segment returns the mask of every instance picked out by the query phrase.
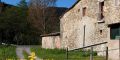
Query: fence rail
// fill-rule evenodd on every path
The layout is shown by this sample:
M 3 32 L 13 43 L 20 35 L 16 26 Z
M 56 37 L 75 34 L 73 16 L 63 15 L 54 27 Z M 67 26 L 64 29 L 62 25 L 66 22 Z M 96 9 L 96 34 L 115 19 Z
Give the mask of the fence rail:
M 68 51 L 73 51 L 86 48 L 92 47 L 104 44 L 107 44 L 107 42 L 104 42 L 96 44 L 83 47 L 71 50 Z
M 89 60 L 94 60 L 94 54 L 93 56 L 94 52 L 93 50 L 94 48 L 92 47 L 98 46 L 103 44 L 107 44 L 107 42 L 104 42 L 100 43 L 92 45 L 86 46 L 79 48 L 71 50 L 68 50 L 68 47 L 66 50 L 66 54 L 67 60 L 69 60 L 69 53 L 73 51 L 77 51 L 81 49 L 83 49 L 83 50 L 84 51 L 81 51 L 85 53 L 86 51 L 84 49 L 88 48 L 90 48 L 89 55 Z M 105 52 L 106 55 L 104 60 L 108 60 L 108 47 L 106 47 Z

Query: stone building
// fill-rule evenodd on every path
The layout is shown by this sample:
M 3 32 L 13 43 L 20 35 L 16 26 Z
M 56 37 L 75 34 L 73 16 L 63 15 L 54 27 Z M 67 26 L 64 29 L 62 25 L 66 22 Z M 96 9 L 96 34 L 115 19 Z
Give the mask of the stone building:
M 120 30 L 120 0 L 78 0 L 75 4 L 64 13 L 60 18 L 60 37 L 59 35 L 60 41 L 60 48 L 69 48 L 67 49 L 71 50 L 79 48 L 86 46 L 93 45 L 98 43 L 107 42 L 107 44 L 104 44 L 96 47 L 95 50 L 101 51 L 102 50 L 107 46 L 109 50 L 109 59 L 115 60 L 119 60 L 120 50 L 119 46 Z
M 50 11 L 53 10 L 55 10 L 56 16 L 55 14 L 56 18 L 55 16 L 54 18 L 52 14 L 49 18 L 51 17 L 52 18 L 52 22 L 51 19 L 48 19 L 45 26 L 46 28 L 45 34 L 41 35 L 42 39 L 42 47 L 45 48 L 51 48 L 52 49 L 57 48 L 61 48 L 61 44 L 60 35 L 60 31 L 59 33 L 60 29 L 60 21 L 59 17 L 69 8 L 61 7 L 50 7 L 46 10 Z M 49 13 L 50 12 L 48 12 L 48 13 Z M 54 19 L 54 20 L 53 21 L 53 19 Z
M 54 33 L 53 33 L 42 35 L 41 34 L 42 38 L 42 47 L 45 48 L 52 49 L 59 48 L 60 50 L 61 46 L 60 33 L 58 32 Z
M 60 32 L 61 42 L 62 40 L 61 45 L 62 45 L 61 48 L 66 48 L 67 46 L 69 50 L 74 49 L 95 44 L 104 42 L 108 42 L 107 44 L 101 45 L 97 47 L 96 46 L 96 50 L 100 50 L 100 51 L 104 49 L 104 47 L 108 46 L 108 47 L 110 51 L 108 52 L 109 54 L 109 58 L 115 60 L 119 60 L 119 46 L 120 30 L 120 0 L 78 0 L 67 12 L 60 17 L 61 19 L 61 31 L 60 29 L 61 33 Z

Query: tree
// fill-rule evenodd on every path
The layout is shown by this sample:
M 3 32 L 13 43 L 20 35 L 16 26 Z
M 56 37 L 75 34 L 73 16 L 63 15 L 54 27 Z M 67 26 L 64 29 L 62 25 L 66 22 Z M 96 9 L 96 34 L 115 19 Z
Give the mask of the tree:
M 27 4 L 26 0 L 21 0 L 19 4 L 17 5 L 22 8 L 27 8 L 28 7 Z
M 23 45 L 34 44 L 38 44 L 39 43 L 38 40 L 39 37 L 38 36 L 36 33 L 36 31 L 30 24 L 27 19 L 28 15 L 28 10 L 24 7 L 21 6 L 25 6 L 21 4 L 15 7 L 14 6 L 9 8 L 9 6 L 2 14 L 1 12 L 0 19 L 0 33 L 1 31 L 0 36 L 1 42 L 3 42 L 9 44 L 18 44 Z M 24 8 L 26 9 L 23 9 Z
M 14 38 L 17 34 L 21 32 L 25 32 L 25 29 L 23 29 L 27 27 L 27 26 L 25 17 L 27 16 L 23 14 L 26 14 L 20 9 L 16 7 L 11 7 L 13 8 L 7 8 L 5 12 L 2 14 L 1 13 L 0 20 L 1 25 L 0 23 L 0 29 L 3 33 L 2 37 L 3 35 L 3 39 L 2 39 L 4 43 L 13 43 L 13 40 L 11 39 L 15 39 Z
M 29 20 L 32 25 L 36 28 L 38 29 L 41 34 L 45 34 L 47 29 L 46 28 L 46 24 L 47 26 L 46 21 L 52 17 L 53 17 L 54 20 L 55 15 L 55 11 L 56 13 L 55 9 L 51 9 L 50 7 L 54 7 L 55 5 L 56 0 L 30 0 L 29 11 Z M 50 16 L 51 16 L 51 17 L 50 18 Z M 52 21 L 52 20 L 51 19 L 51 21 Z

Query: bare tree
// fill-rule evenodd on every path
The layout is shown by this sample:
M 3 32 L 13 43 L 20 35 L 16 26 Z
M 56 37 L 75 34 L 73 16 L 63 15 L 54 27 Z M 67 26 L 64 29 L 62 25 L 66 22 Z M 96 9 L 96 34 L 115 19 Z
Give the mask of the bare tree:
M 46 25 L 45 27 L 46 24 L 46 20 L 50 18 L 48 17 L 51 16 L 55 14 L 55 10 L 49 9 L 49 7 L 51 7 L 55 6 L 55 4 L 56 0 L 30 0 L 29 9 L 29 20 L 32 25 L 39 30 L 41 34 L 45 34 L 46 33 L 45 29 L 46 31 Z

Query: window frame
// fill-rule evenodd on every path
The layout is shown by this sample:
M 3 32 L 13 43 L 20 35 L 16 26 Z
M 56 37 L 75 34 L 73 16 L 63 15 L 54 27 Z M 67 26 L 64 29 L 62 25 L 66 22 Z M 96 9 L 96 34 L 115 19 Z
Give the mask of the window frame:
M 83 17 L 86 16 L 87 9 L 88 8 L 84 7 L 82 9 L 82 15 Z
M 110 39 L 113 40 L 117 40 L 117 38 L 115 37 L 120 36 L 120 24 L 112 24 L 114 25 L 110 25 Z
M 100 2 L 99 3 L 99 21 L 101 21 L 104 17 L 103 13 L 104 11 L 104 1 Z

